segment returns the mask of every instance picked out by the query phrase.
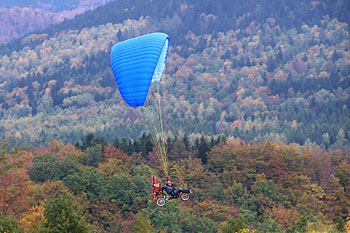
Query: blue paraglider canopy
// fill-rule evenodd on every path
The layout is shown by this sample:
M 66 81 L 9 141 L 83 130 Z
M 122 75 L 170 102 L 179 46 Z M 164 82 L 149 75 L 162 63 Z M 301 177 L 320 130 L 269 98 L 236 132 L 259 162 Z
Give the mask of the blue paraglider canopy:
M 165 66 L 169 45 L 169 36 L 163 33 L 153 33 L 134 38 L 115 44 L 112 48 L 110 57 L 111 61 L 111 67 L 120 92 L 124 100 L 132 107 L 144 106 L 150 87 L 152 82 L 159 82 Z

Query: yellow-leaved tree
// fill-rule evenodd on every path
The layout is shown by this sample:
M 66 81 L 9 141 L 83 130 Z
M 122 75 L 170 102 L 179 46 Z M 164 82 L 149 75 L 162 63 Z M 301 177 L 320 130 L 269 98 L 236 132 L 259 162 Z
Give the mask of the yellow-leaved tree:
M 23 215 L 23 216 L 20 220 L 20 224 L 22 228 L 23 226 L 24 231 L 29 233 L 32 232 L 36 232 L 40 229 L 41 223 L 45 220 L 44 213 L 44 207 L 39 205 L 40 206 L 32 206 L 27 213 Z

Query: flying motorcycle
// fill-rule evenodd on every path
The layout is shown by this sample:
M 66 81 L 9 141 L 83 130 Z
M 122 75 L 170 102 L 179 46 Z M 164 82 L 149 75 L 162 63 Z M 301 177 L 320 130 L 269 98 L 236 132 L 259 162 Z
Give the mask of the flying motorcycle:
M 152 175 L 151 179 L 152 183 L 152 188 L 151 186 L 152 192 L 152 201 L 157 203 L 157 205 L 161 207 L 165 205 L 168 200 L 180 198 L 183 201 L 187 201 L 190 199 L 190 195 L 193 193 L 191 189 L 192 188 L 187 189 L 181 188 L 175 189 L 171 192 L 167 191 L 166 187 L 165 186 L 161 186 L 156 177 Z

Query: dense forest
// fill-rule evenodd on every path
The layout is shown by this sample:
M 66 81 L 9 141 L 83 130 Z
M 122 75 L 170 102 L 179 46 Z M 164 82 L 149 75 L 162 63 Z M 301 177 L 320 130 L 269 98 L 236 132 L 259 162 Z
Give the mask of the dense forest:
M 0 25 L 11 29 L 5 38 L 19 37 L 0 45 L 0 232 L 157 232 L 161 233 L 202 232 L 224 233 L 263 232 L 350 232 L 350 1 L 342 0 L 297 1 L 277 0 L 225 0 L 219 1 L 167 0 L 118 0 L 109 2 L 104 0 L 36 1 L 15 0 L 0 4 Z M 151 32 L 164 32 L 170 36 L 170 47 L 162 80 L 166 83 L 164 112 L 166 127 L 169 175 L 178 187 L 191 187 L 194 193 L 189 201 L 169 200 L 163 209 L 151 201 L 150 176 L 155 175 L 163 182 L 163 175 L 150 134 L 146 130 L 140 109 L 128 106 L 120 95 L 110 67 L 110 50 L 115 43 Z M 52 26 L 47 24 L 57 12 L 72 11 L 83 4 L 95 8 L 99 3 L 108 4 Z M 38 26 L 32 34 L 19 28 L 31 29 L 31 24 Z M 33 11 L 18 7 L 34 7 L 43 10 Z M 43 9 L 55 13 L 45 15 Z
M 167 84 L 166 112 L 169 135 L 197 134 L 214 135 L 223 134 L 240 138 L 247 142 L 262 142 L 272 140 L 311 146 L 316 145 L 326 149 L 339 149 L 349 153 L 350 129 L 349 107 L 350 97 L 350 60 L 349 25 L 325 16 L 319 25 L 309 26 L 305 24 L 299 30 L 293 29 L 281 28 L 272 17 L 262 22 L 252 22 L 243 30 L 239 29 L 209 34 L 197 35 L 190 31 L 185 35 L 183 45 L 171 45 L 164 78 Z M 145 127 L 140 119 L 139 111 L 124 105 L 117 89 L 109 64 L 109 52 L 112 44 L 131 37 L 157 30 L 166 26 L 171 28 L 173 17 L 168 23 L 160 23 L 149 17 L 125 21 L 119 24 L 108 23 L 100 26 L 69 31 L 50 38 L 48 33 L 32 35 L 22 39 L 22 43 L 36 46 L 28 46 L 0 57 L 0 107 L 0 138 L 18 146 L 39 145 L 54 139 L 60 139 L 65 143 L 78 141 L 89 132 L 105 137 L 110 144 L 116 135 L 128 138 L 138 138 Z M 215 15 L 208 15 L 203 18 L 203 24 L 208 26 Z
M 178 45 L 184 43 L 186 34 L 190 31 L 197 35 L 210 34 L 217 32 L 224 32 L 228 30 L 245 29 L 251 22 L 260 23 L 264 22 L 269 18 L 273 18 L 281 28 L 300 30 L 303 24 L 311 26 L 320 24 L 324 17 L 335 18 L 341 22 L 350 23 L 350 1 L 342 0 L 335 1 L 329 0 L 314 1 L 304 0 L 296 2 L 274 0 L 272 1 L 240 0 L 222 0 L 219 5 L 216 2 L 206 1 L 199 3 L 195 1 L 176 0 L 172 0 L 165 2 L 161 0 L 140 0 L 136 1 L 126 0 L 117 0 L 96 9 L 81 15 L 77 15 L 74 19 L 64 21 L 63 23 L 49 27 L 45 32 L 52 36 L 56 35 L 57 33 L 72 30 L 81 30 L 84 28 L 94 27 L 108 23 L 120 23 L 129 19 L 137 20 L 141 17 L 150 17 L 161 25 L 156 29 L 169 34 L 172 39 L 172 43 Z M 8 53 L 23 47 L 19 40 L 15 40 L 0 49 L 0 54 L 5 52 Z M 103 1 L 101 0 L 89 0 L 92 1 Z
M 265 232 L 349 232 L 350 228 L 350 159 L 337 149 L 326 152 L 319 149 L 302 149 L 295 145 L 267 142 L 263 144 L 247 145 L 241 140 L 232 138 L 219 137 L 175 138 L 169 139 L 169 170 L 174 182 L 181 187 L 191 186 L 194 191 L 190 201 L 182 202 L 176 199 L 168 201 L 165 207 L 159 207 L 151 201 L 150 184 L 150 175 L 161 174 L 148 135 L 144 133 L 140 138 L 131 141 L 115 137 L 113 144 L 107 144 L 103 138 L 88 134 L 84 140 L 75 146 L 55 140 L 51 141 L 48 146 L 22 150 L 5 151 L 6 143 L 3 143 L 0 159 L 0 232 L 178 232 Z

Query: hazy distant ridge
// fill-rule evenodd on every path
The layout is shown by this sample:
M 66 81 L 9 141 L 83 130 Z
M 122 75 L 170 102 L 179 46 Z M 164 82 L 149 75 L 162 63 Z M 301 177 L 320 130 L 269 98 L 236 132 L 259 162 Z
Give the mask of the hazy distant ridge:
M 50 25 L 59 23 L 63 21 L 66 18 L 72 19 L 76 14 L 81 14 L 88 10 L 91 10 L 110 1 L 111 0 L 85 0 L 55 1 L 48 1 L 44 0 L 40 1 L 25 1 L 16 0 L 12 1 L 0 2 L 0 42 L 7 42 L 13 39 L 26 35 L 31 32 L 45 29 Z

